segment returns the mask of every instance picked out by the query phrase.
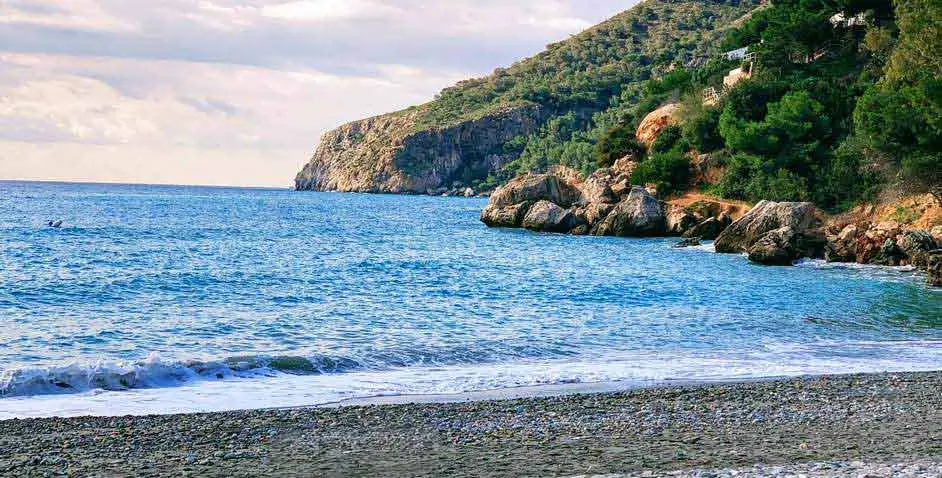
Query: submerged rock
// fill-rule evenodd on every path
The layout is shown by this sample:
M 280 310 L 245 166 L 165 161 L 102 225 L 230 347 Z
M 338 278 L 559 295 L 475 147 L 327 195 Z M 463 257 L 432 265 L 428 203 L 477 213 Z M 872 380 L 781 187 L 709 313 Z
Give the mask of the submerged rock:
M 690 238 L 686 238 L 682 240 L 673 246 L 673 248 L 678 249 L 683 248 L 701 246 L 701 239 L 697 237 L 692 237 Z
M 716 240 L 715 245 L 717 253 L 739 253 L 748 252 L 766 233 L 789 226 L 797 234 L 803 234 L 808 231 L 815 219 L 816 209 L 813 204 L 805 202 L 801 203 L 785 202 L 779 203 L 768 201 L 762 201 L 740 219 L 731 224 Z
M 666 234 L 666 218 L 661 204 L 642 187 L 634 187 L 627 198 L 617 205 L 612 211 L 596 228 L 595 234 L 605 236 L 634 237 L 643 237 L 660 236 Z

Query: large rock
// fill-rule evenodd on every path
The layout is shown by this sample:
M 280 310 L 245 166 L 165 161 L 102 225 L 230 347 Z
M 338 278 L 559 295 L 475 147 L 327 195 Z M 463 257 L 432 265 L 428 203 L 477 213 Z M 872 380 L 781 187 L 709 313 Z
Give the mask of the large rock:
M 612 211 L 596 228 L 594 232 L 597 235 L 627 237 L 640 237 L 661 236 L 666 233 L 666 218 L 661 204 L 642 187 L 634 187 L 627 198 L 618 204 Z
M 517 177 L 495 191 L 490 198 L 489 205 L 501 208 L 530 201 L 550 201 L 564 208 L 570 207 L 581 200 L 582 192 L 570 177 L 562 177 L 557 171 L 556 173 L 532 174 Z
M 662 131 L 669 126 L 677 123 L 677 115 L 680 109 L 679 105 L 675 103 L 672 103 L 662 106 L 648 114 L 641 122 L 636 132 L 636 136 L 639 142 L 649 149 Z
M 552 202 L 543 200 L 536 203 L 529 209 L 522 222 L 524 228 L 536 231 L 555 232 L 567 232 L 575 226 L 574 216 L 570 211 L 563 208 Z
M 510 206 L 501 207 L 494 204 L 488 204 L 482 212 L 480 218 L 483 223 L 490 227 L 501 227 L 514 228 L 521 227 L 524 218 L 533 202 L 523 202 L 523 203 L 508 205 Z
M 828 237 L 828 242 L 825 253 L 825 259 L 829 262 L 855 262 L 857 259 L 857 253 L 856 249 L 859 230 L 857 225 L 852 224 L 846 226 L 836 235 Z
M 618 200 L 611 187 L 614 180 L 609 170 L 601 169 L 590 175 L 581 185 L 582 194 L 580 199 L 585 203 L 616 203 Z
M 703 240 L 713 240 L 718 238 L 733 222 L 732 218 L 728 215 L 724 213 L 717 217 L 711 217 L 691 228 L 685 232 L 683 236 L 687 238 L 697 237 Z
M 937 287 L 942 287 L 942 250 L 933 250 L 928 256 L 928 263 L 927 270 L 929 285 Z
M 789 227 L 797 234 L 804 234 L 815 221 L 816 209 L 811 203 L 798 203 L 762 201 L 740 219 L 729 226 L 716 240 L 714 244 L 717 252 L 724 253 L 740 253 L 747 252 L 767 233 L 774 230 Z
M 761 264 L 779 266 L 791 266 L 800 256 L 800 252 L 797 244 L 799 235 L 793 228 L 787 226 L 770 231 L 764 234 L 755 244 L 751 246 L 748 252 L 748 257 L 750 261 Z
M 910 263 L 921 268 L 926 268 L 929 262 L 930 252 L 937 248 L 936 241 L 930 233 L 925 231 L 915 230 L 903 233 L 897 244 L 899 248 L 907 257 Z
M 666 218 L 666 230 L 667 234 L 675 236 L 681 236 L 701 222 L 701 219 L 686 208 L 678 206 L 670 206 Z

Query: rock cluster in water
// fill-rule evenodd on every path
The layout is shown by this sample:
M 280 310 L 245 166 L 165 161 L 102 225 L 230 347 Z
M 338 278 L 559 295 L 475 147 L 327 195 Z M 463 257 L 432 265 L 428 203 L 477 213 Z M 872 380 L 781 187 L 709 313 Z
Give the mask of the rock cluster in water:
M 536 231 L 589 235 L 628 237 L 648 237 L 681 236 L 710 240 L 714 239 L 734 221 L 718 204 L 706 203 L 684 208 L 669 205 L 657 199 L 650 190 L 630 184 L 630 174 L 636 164 L 626 158 L 613 167 L 597 171 L 584 180 L 574 170 L 558 167 L 545 174 L 529 174 L 515 178 L 494 192 L 480 219 L 490 227 L 524 228 Z
M 942 226 L 929 231 L 906 230 L 896 221 L 852 224 L 841 227 L 828 223 L 825 215 L 811 203 L 761 201 L 735 222 L 720 203 L 705 200 L 683 208 L 660 201 L 649 189 L 631 185 L 631 173 L 636 165 L 628 157 L 611 168 L 599 170 L 583 180 L 575 170 L 558 167 L 547 173 L 518 176 L 494 192 L 480 219 L 490 227 L 524 228 L 535 231 L 571 234 L 628 237 L 657 237 L 680 236 L 686 238 L 677 247 L 697 246 L 701 240 L 714 240 L 717 253 L 746 254 L 751 262 L 774 266 L 788 266 L 803 258 L 825 259 L 829 262 L 851 262 L 894 266 L 912 265 L 928 272 L 930 285 L 942 286 Z

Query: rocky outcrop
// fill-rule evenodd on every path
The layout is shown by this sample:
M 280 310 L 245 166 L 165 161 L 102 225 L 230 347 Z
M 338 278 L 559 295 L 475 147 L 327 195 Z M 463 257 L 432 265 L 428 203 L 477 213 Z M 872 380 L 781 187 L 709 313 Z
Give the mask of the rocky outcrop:
M 714 226 L 711 230 L 719 231 L 732 220 L 724 214 L 714 217 L 703 215 L 722 210 L 720 205 L 698 204 L 694 207 L 672 207 L 656 199 L 651 192 L 640 186 L 631 186 L 630 163 L 626 161 L 618 168 L 600 169 L 584 180 L 571 168 L 557 167 L 545 174 L 528 174 L 515 178 L 494 192 L 481 215 L 482 222 L 492 227 L 526 228 L 537 231 L 631 237 L 678 236 L 707 221 Z
M 636 136 L 639 142 L 646 147 L 650 148 L 656 139 L 664 129 L 678 122 L 677 115 L 680 109 L 679 105 L 675 103 L 672 103 L 662 106 L 648 114 L 641 122 L 636 132 Z
M 942 246 L 942 242 L 929 231 L 914 229 L 907 230 L 899 223 L 893 220 L 876 223 L 862 222 L 845 226 L 838 231 L 836 227 L 828 231 L 825 259 L 829 262 L 849 262 L 893 266 L 912 265 L 922 269 L 929 268 L 932 251 Z
M 714 244 L 717 252 L 724 253 L 747 253 L 765 235 L 771 231 L 787 227 L 791 228 L 797 234 L 804 234 L 808 232 L 816 218 L 817 210 L 811 203 L 797 203 L 762 201 L 740 219 L 729 226 L 716 240 Z
M 462 190 L 470 185 L 464 183 L 471 179 L 485 177 L 517 157 L 504 151 L 504 145 L 514 138 L 534 133 L 548 116 L 538 106 L 508 108 L 477 119 L 460 122 L 447 128 L 423 128 L 416 124 L 423 112 L 422 107 L 349 123 L 325 134 L 311 160 L 296 177 L 295 184 L 297 190 L 386 193 L 436 194 L 456 188 L 456 184 L 463 184 Z

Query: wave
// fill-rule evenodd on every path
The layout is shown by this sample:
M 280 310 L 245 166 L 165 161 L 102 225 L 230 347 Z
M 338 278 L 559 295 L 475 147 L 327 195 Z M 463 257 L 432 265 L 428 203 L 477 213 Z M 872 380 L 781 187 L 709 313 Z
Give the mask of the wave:
M 0 373 L 0 398 L 58 394 L 78 393 L 95 390 L 116 391 L 177 386 L 196 381 L 267 376 L 278 374 L 301 375 L 317 375 L 331 373 L 341 373 L 364 369 L 360 362 L 347 358 L 322 355 L 313 357 L 281 356 L 237 356 L 218 361 L 171 361 L 163 359 L 156 354 L 151 354 L 147 359 L 136 362 L 118 362 L 72 363 L 60 366 L 13 369 Z

